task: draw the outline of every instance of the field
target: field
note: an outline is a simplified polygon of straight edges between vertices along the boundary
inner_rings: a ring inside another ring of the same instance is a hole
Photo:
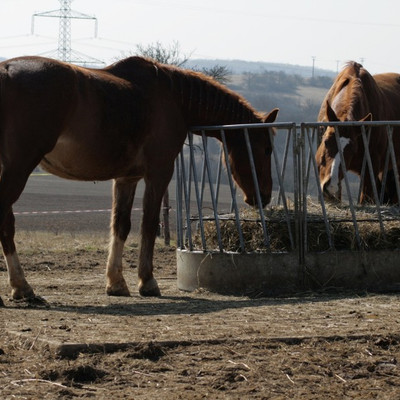
[[[2,399],[68,399],[81,398],[104,399],[147,399],[161,397],[165,399],[358,399],[391,399],[400,397],[400,373],[399,296],[395,294],[376,295],[365,293],[303,293],[291,298],[262,298],[228,297],[201,291],[187,293],[176,290],[175,248],[166,248],[158,242],[155,257],[155,270],[163,295],[159,298],[140,298],[136,289],[137,237],[129,241],[124,258],[126,275],[132,291],[131,298],[109,298],[104,293],[104,267],[107,251],[106,235],[99,233],[54,233],[35,231],[22,231],[17,234],[20,257],[28,278],[38,294],[47,300],[49,307],[30,306],[9,301],[4,264],[0,264],[0,291],[6,307],[0,309],[2,334],[0,338],[0,394]]]

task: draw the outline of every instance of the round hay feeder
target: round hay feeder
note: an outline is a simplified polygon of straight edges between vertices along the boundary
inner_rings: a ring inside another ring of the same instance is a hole
[[[385,206],[362,207],[353,203],[349,194],[343,204],[325,204],[320,188],[317,170],[312,174],[297,154],[288,157],[289,149],[307,145],[304,139],[297,142],[296,127],[291,124],[274,124],[278,129],[286,131],[279,160],[274,147],[272,159],[274,188],[272,204],[268,209],[251,209],[245,206],[234,186],[229,168],[223,168],[224,149],[216,156],[211,140],[205,140],[205,135],[198,136],[197,143],[194,136],[189,135],[189,144],[179,156],[176,167],[177,189],[177,283],[180,290],[190,291],[201,289],[232,295],[267,296],[285,295],[317,290],[398,291],[400,287],[400,270],[397,265],[400,254],[400,214],[397,208]],[[313,161],[315,146],[309,149],[309,163]]]

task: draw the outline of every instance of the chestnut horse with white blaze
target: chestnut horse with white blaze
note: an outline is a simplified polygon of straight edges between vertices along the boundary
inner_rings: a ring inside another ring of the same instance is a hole
[[[162,199],[174,170],[174,161],[181,149],[190,126],[274,122],[277,114],[277,108],[267,115],[260,115],[240,96],[202,74],[165,65],[139,57],[129,57],[103,69],[89,69],[41,57],[20,57],[0,63],[0,237],[14,299],[37,299],[33,290],[26,280],[18,258],[14,241],[15,228],[12,207],[19,197],[32,171],[39,164],[47,171],[63,178],[87,181],[114,179],[110,247],[106,270],[107,282],[106,289],[107,295],[130,296],[122,271],[123,248],[131,227],[130,216],[138,180],[144,179],[145,187],[138,273],[140,295],[157,297],[161,293],[153,274],[153,253]],[[249,129],[249,136],[258,178],[258,183],[263,207],[270,202],[272,188],[271,167],[272,146],[268,127]],[[250,165],[242,132],[230,131],[226,136],[229,163],[235,180],[244,193],[246,202],[252,206],[257,203]],[[219,132],[211,132],[213,136],[221,140]]]
[[[355,121],[387,121],[400,120],[400,74],[394,73],[385,73],[372,76],[363,66],[355,62],[349,62],[338,75],[323,101],[319,115],[318,120],[324,122]],[[343,171],[341,167],[341,159],[335,134],[335,127],[327,127],[317,151],[316,156],[322,192],[326,198],[334,200],[341,200],[341,181],[343,177]],[[338,126],[339,142],[347,170],[361,176],[365,150],[360,126]],[[371,127],[369,149],[373,170],[373,176],[379,196],[382,188],[382,183],[388,144],[388,137],[384,126]],[[368,166],[366,165],[364,178],[362,186],[360,203],[374,202],[373,186]],[[384,201],[394,203],[398,201],[395,191],[395,184],[392,166],[390,162]],[[393,143],[396,153],[397,166],[400,167],[400,128],[393,128]]]

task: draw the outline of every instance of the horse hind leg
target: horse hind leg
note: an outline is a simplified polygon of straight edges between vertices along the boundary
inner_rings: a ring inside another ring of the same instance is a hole
[[[111,220],[111,229],[109,253],[106,270],[107,283],[106,288],[106,294],[113,296],[131,296],[123,274],[122,258],[124,245],[130,231],[131,225],[130,216],[131,218],[131,211],[135,194],[137,182],[133,182],[120,179],[116,179],[113,185],[113,208]]]
[[[173,168],[169,169],[164,165],[164,174],[150,179],[146,179],[146,187],[143,202],[143,217],[141,229],[141,243],[138,274],[139,276],[139,293],[143,296],[160,296],[161,294],[158,284],[153,275],[153,258],[155,241],[159,224],[159,217],[162,200],[169,183],[172,176]]]

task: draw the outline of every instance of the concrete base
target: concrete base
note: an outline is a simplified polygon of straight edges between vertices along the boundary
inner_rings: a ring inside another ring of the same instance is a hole
[[[297,253],[268,254],[262,253],[214,253],[192,252],[184,250],[177,250],[177,274],[178,288],[187,291],[191,291],[201,288],[217,293],[237,295],[247,295],[256,294],[269,295],[294,294],[302,291],[332,288],[352,290],[363,290],[380,292],[385,291],[400,291],[400,250],[386,251],[371,251],[367,252],[351,251],[316,253],[307,253],[305,266],[300,266]]]

